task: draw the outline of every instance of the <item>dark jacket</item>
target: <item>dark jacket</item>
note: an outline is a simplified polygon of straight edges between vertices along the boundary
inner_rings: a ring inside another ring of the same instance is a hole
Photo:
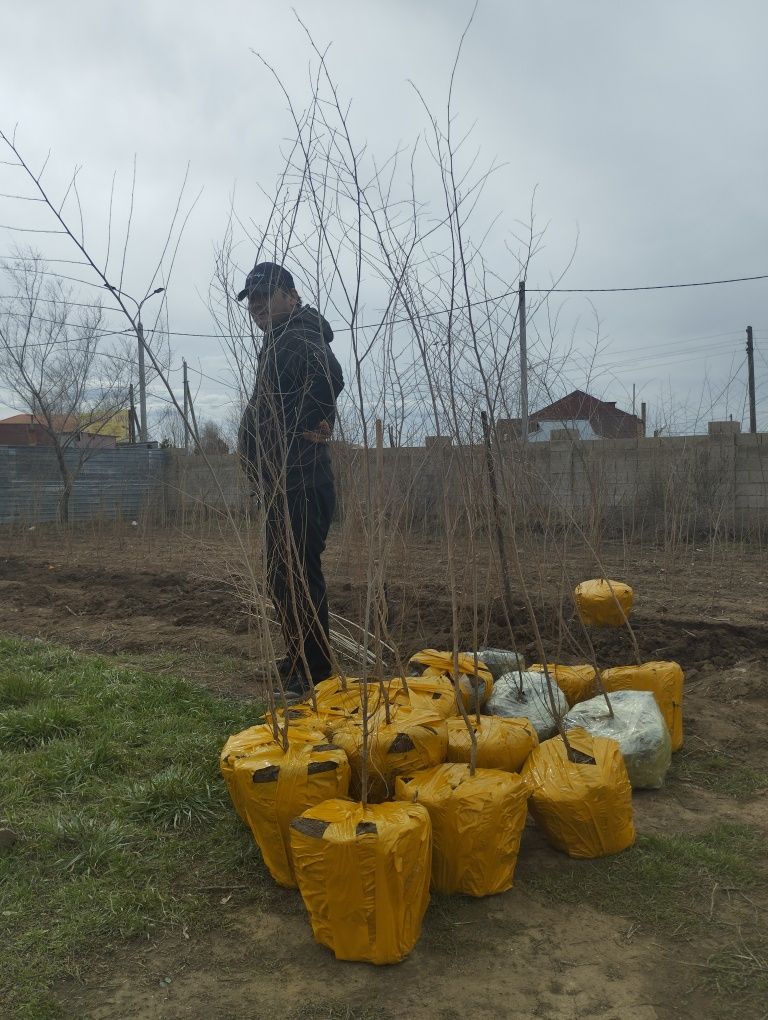
[[[320,422],[325,421],[334,428],[336,398],[343,388],[342,370],[329,345],[333,338],[333,330],[316,308],[300,307],[289,319],[266,334],[258,356],[256,385],[241,420],[238,443],[239,454],[253,484],[270,493],[284,484],[288,491],[333,483],[329,450],[326,444],[311,442],[303,437],[302,433],[315,431]]]

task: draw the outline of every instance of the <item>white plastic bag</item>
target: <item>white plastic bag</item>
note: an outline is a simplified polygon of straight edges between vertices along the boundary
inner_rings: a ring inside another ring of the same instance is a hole
[[[557,728],[545,676],[537,672],[509,672],[499,677],[484,709],[485,714],[511,717],[528,718],[535,729],[540,742],[550,738],[557,732]],[[551,681],[552,693],[555,703],[555,713],[563,718],[568,710],[567,700],[552,678]]]
[[[478,651],[478,657],[492,674],[494,681],[498,680],[503,674],[525,670],[525,661],[521,654],[508,650],[496,648],[486,648]]]
[[[665,776],[671,762],[671,737],[653,694],[648,691],[620,690],[609,695],[614,714],[610,717],[605,700],[602,695],[576,705],[568,712],[565,721],[568,728],[581,727],[592,735],[611,738],[619,744],[632,787],[657,789],[663,786]]]

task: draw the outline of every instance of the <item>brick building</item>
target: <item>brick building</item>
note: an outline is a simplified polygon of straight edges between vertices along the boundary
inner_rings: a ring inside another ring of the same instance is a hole
[[[575,391],[549,405],[529,414],[529,441],[548,441],[554,432],[567,431],[573,438],[588,439],[618,439],[641,438],[646,434],[643,419],[617,408],[615,401],[603,401],[581,390]],[[519,438],[521,433],[521,419],[500,419],[497,425],[499,438],[509,440]]]
[[[0,446],[54,446],[53,437],[37,416],[30,414],[18,414],[13,416],[0,420]],[[117,440],[114,435],[99,434],[86,428],[80,428],[78,420],[73,417],[60,416],[52,421],[58,435],[65,437],[74,436],[69,444],[74,448],[95,447],[106,449],[115,448]]]

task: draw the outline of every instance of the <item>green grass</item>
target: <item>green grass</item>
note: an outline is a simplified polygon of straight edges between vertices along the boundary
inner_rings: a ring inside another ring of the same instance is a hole
[[[608,914],[625,916],[649,928],[668,934],[673,931],[698,930],[709,922],[710,891],[715,884],[733,886],[749,891],[765,880],[760,867],[764,856],[764,836],[750,827],[723,822],[702,833],[639,836],[634,846],[620,854],[589,861],[566,861],[556,868],[540,868],[536,861],[526,860],[518,873],[524,886],[554,902],[583,903]]]
[[[699,945],[718,943],[714,959],[708,959],[712,949],[700,952],[697,975],[713,990],[712,1016],[731,1016],[737,998],[743,1008],[768,1000],[768,939],[760,910],[750,896],[760,894],[766,883],[764,834],[748,826],[722,822],[700,833],[639,836],[634,846],[621,854],[591,861],[558,862],[558,866],[542,869],[535,860],[522,861],[517,873],[522,887],[552,903],[583,904],[606,914],[624,916],[637,924],[640,932],[693,939]],[[720,896],[732,894],[741,913],[737,922],[719,918],[715,898],[720,889]]]
[[[740,800],[749,799],[768,788],[768,769],[742,762],[721,750],[708,750],[696,748],[685,748],[673,757],[672,765],[668,777],[668,782],[692,783],[716,793]]]
[[[0,914],[4,926],[0,992],[5,1015],[25,1020],[56,1020],[65,1014],[52,989],[56,982],[78,976],[80,961],[107,953],[135,937],[147,938],[195,920],[200,926],[210,922],[215,895],[205,887],[252,882],[252,902],[263,902],[266,875],[250,835],[231,810],[218,770],[218,752],[227,735],[253,723],[261,709],[258,704],[215,697],[177,677],[151,674],[42,644],[0,639],[0,825],[9,826],[20,838],[11,849],[0,850]]]

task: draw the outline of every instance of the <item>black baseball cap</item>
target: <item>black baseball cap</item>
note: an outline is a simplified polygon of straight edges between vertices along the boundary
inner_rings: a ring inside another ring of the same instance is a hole
[[[237,300],[241,301],[253,294],[258,294],[267,297],[272,295],[276,290],[281,289],[287,291],[295,289],[293,277],[283,266],[270,262],[263,262],[256,264],[246,277],[245,286],[237,295]]]

